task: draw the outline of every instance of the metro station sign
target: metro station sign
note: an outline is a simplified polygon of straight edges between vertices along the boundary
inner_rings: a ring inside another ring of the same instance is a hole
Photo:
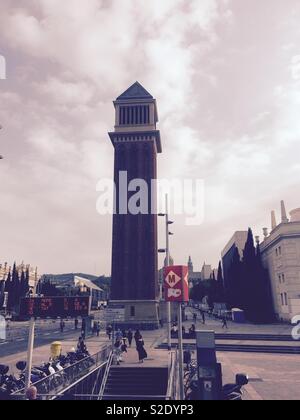
[[[170,302],[181,302],[181,303],[189,301],[189,296],[188,273],[188,266],[170,266],[164,268],[164,277],[165,297],[165,301]]]

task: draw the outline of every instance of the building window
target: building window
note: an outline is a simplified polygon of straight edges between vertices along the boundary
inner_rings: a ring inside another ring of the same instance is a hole
[[[285,274],[282,274],[282,282],[285,283]]]
[[[119,113],[119,117],[120,125],[146,125],[150,124],[150,108],[149,104],[144,106],[136,106],[120,107]]]
[[[279,282],[281,285],[281,275],[277,276],[279,277]]]
[[[284,300],[285,306],[288,306],[288,298],[287,293],[284,293]]]
[[[281,298],[281,305],[284,306],[284,298],[282,292],[280,296]]]
[[[135,312],[136,314],[135,310],[135,306],[131,306],[130,309],[130,315],[131,317],[135,317]]]

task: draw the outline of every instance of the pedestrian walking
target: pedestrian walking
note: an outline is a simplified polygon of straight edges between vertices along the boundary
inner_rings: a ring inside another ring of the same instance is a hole
[[[77,318],[75,320],[75,324],[74,322],[75,326],[75,329],[77,332],[78,328],[79,322]]]
[[[204,325],[206,324],[206,319],[205,312],[203,311],[201,313],[203,326]]]
[[[96,331],[97,337],[100,337],[101,327],[99,320],[96,324]]]
[[[228,325],[226,316],[223,316],[222,321],[222,329],[228,329]]]
[[[131,329],[130,328],[127,334],[128,342],[130,348],[131,348],[133,339],[133,333]]]
[[[197,313],[194,313],[193,315],[193,319],[196,324],[197,321]]]
[[[82,322],[82,328],[81,326],[82,336],[83,340],[85,340],[86,336],[86,321],[83,317]]]
[[[127,341],[127,337],[125,336],[123,336],[122,340],[121,349],[122,353],[127,353],[127,347],[128,349]]]
[[[93,336],[95,336],[97,332],[97,325],[95,321],[93,321],[93,325],[92,332]]]
[[[115,340],[117,341],[115,342],[113,352],[114,364],[119,365],[123,361],[122,357],[121,342],[119,340]]]
[[[137,340],[137,347],[136,347],[138,354],[140,364],[141,363],[143,363],[145,359],[147,359],[148,356],[146,351],[144,347],[145,344],[142,337],[141,338]]]
[[[137,347],[138,341],[142,339],[142,336],[139,330],[136,330],[135,335],[134,333],[134,337],[136,344]]]
[[[64,320],[61,320],[60,325],[60,329],[62,334],[63,333],[65,328],[65,324]]]
[[[113,327],[110,325],[108,325],[106,329],[106,333],[110,341],[112,339],[112,335]]]
[[[123,334],[121,330],[119,328],[116,333],[116,341],[121,341],[123,337]]]

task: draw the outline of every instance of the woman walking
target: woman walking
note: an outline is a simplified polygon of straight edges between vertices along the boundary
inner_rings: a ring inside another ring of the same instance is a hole
[[[127,335],[129,347],[131,348],[133,339],[133,333],[131,329],[130,328]]]
[[[148,356],[146,351],[144,347],[144,342],[142,338],[140,338],[137,342],[137,347],[136,347],[138,354],[139,358],[139,362],[142,363],[143,363],[145,359],[147,359]]]
[[[138,341],[142,339],[142,336],[139,330],[138,329],[135,333],[134,337],[136,344],[137,347]]]

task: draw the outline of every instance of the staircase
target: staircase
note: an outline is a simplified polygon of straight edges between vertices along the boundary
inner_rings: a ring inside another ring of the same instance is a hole
[[[166,399],[168,383],[168,368],[137,367],[135,368],[127,367],[111,367],[104,391],[103,400],[128,400],[132,401],[137,400],[162,400]]]

